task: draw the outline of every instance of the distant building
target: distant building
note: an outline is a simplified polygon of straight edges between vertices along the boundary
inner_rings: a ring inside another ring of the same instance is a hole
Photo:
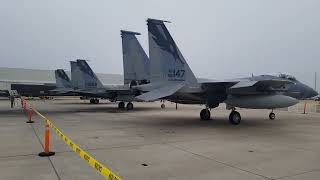
[[[0,67],[0,95],[3,95],[3,92],[10,90],[17,90],[19,94],[27,96],[42,96],[48,95],[48,92],[56,87],[55,82],[56,84],[54,70],[42,70],[32,69],[12,68],[8,68]],[[104,85],[109,85],[113,84],[117,85],[119,84],[123,84],[123,75],[117,74],[105,74],[97,73],[98,77]],[[70,76],[70,72],[66,72]]]

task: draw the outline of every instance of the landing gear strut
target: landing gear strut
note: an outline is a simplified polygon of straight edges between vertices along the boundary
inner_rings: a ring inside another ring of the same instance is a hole
[[[133,110],[133,103],[129,102],[126,107],[128,111],[129,110]]]
[[[232,110],[229,116],[229,122],[234,125],[236,125],[240,124],[241,120],[241,116],[240,113],[234,110]]]
[[[269,118],[270,120],[274,120],[276,117],[275,113],[273,113],[273,109],[272,111],[269,115]]]
[[[164,100],[160,100],[161,104],[161,108],[164,109],[165,107],[165,103],[164,105],[165,101]]]
[[[209,109],[207,108],[203,109],[202,109],[200,113],[200,116],[201,120],[210,120],[211,114]]]
[[[118,108],[120,109],[124,109],[125,107],[125,103],[121,101],[121,102],[118,103]]]

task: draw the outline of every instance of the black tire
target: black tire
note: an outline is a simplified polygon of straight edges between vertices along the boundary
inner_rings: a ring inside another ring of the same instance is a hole
[[[164,109],[165,108],[165,104],[161,104],[161,108]]]
[[[90,99],[90,103],[93,104],[94,103],[94,99]]]
[[[232,111],[229,116],[229,121],[231,124],[236,125],[240,124],[241,120],[241,116],[239,112],[235,111]]]
[[[210,120],[211,114],[209,110],[207,109],[202,109],[200,113],[200,116],[201,120]]]
[[[94,99],[94,104],[99,104],[99,99]]]
[[[118,105],[119,110],[120,109],[124,109],[125,107],[125,103],[123,102],[119,102]]]
[[[133,110],[133,103],[129,102],[126,107],[128,111],[129,110]]]
[[[274,120],[276,117],[275,113],[271,112],[269,115],[269,119],[272,120]]]

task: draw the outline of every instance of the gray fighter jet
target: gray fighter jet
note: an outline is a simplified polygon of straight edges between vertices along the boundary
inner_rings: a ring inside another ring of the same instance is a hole
[[[50,92],[50,95],[73,95],[73,93],[72,93],[74,90],[72,86],[70,78],[68,76],[63,69],[58,69],[56,70],[55,70],[56,88],[52,90],[48,91]]]
[[[149,60],[147,56],[136,37],[136,35],[141,35],[137,32],[125,31],[121,31],[122,42],[123,56],[124,80],[124,85],[110,85],[104,86],[93,71],[85,60],[71,61],[71,68],[72,84],[74,88],[76,93],[86,96],[93,97],[90,100],[91,103],[97,103],[100,101],[96,98],[103,98],[108,99],[112,101],[120,101],[118,105],[119,108],[125,108],[125,102],[128,102],[126,106],[128,110],[133,109],[133,105],[132,101],[135,101],[135,96],[137,96],[139,92],[131,88],[132,86],[144,84],[149,83]]]
[[[219,81],[198,79],[194,75],[166,27],[164,23],[168,21],[152,19],[147,19],[148,30],[149,48],[150,70],[150,83],[142,85],[133,86],[132,88],[143,92],[145,92],[135,98],[145,101],[153,101],[159,99],[163,99],[178,103],[187,104],[203,104],[207,107],[200,112],[200,118],[203,120],[209,120],[211,115],[210,110],[219,106],[220,103],[226,103],[228,109],[232,110],[229,117],[230,123],[236,125],[240,123],[241,119],[240,113],[236,111],[237,107],[241,108],[258,109],[271,109],[269,116],[270,119],[276,119],[272,109],[288,107],[298,103],[298,99],[310,97],[318,95],[316,91],[293,78],[288,76],[273,76],[265,75],[246,78]]]

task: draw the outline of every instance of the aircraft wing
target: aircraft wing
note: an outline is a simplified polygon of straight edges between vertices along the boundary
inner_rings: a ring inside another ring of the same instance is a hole
[[[237,83],[230,87],[232,89],[240,88],[244,88],[253,86],[258,82],[256,81],[241,81]]]
[[[173,94],[183,87],[184,85],[184,83],[180,83],[176,84],[173,84],[169,85],[159,88],[155,89],[141,95],[135,97],[136,99],[144,101],[152,101],[165,97],[169,96]]]

